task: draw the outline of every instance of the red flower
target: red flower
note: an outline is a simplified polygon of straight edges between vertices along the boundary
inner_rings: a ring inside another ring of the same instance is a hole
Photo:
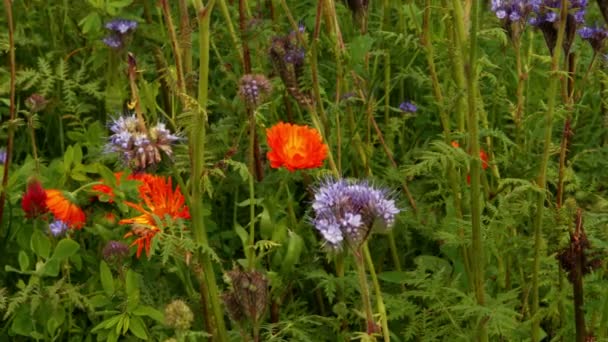
[[[151,241],[156,234],[161,231],[161,227],[158,226],[158,222],[165,223],[166,216],[176,219],[190,219],[189,209],[185,204],[185,199],[178,187],[174,192],[172,186],[171,179],[152,175],[143,174],[138,177],[142,184],[139,188],[140,195],[143,203],[138,203],[126,202],[127,205],[137,210],[141,215],[131,218],[120,220],[118,224],[129,224],[133,225],[133,230],[125,235],[125,237],[136,235],[138,238],[130,246],[138,245],[137,257],[139,257],[142,249],[146,248],[146,253],[149,257]]]
[[[488,154],[482,149],[480,149],[479,155],[482,162],[482,169],[484,170],[488,168],[489,167],[488,158]],[[454,148],[459,148],[459,143],[456,141],[452,141],[451,144]],[[470,175],[467,175],[467,183],[470,184]]]
[[[80,229],[84,226],[86,219],[84,212],[75,204],[66,198],[62,191],[54,189],[45,190],[46,194],[46,205],[55,218],[64,222],[72,228]]]
[[[328,146],[324,144],[321,136],[317,130],[306,126],[295,125],[288,123],[280,122],[267,130],[267,142],[271,150],[268,152],[267,157],[271,163],[271,167],[276,168],[283,166],[292,172],[298,169],[304,169],[320,167],[327,156],[328,152]]]
[[[24,211],[27,218],[33,218],[48,212],[48,209],[46,203],[47,196],[40,182],[36,178],[28,183],[27,189],[22,199],[21,206]]]

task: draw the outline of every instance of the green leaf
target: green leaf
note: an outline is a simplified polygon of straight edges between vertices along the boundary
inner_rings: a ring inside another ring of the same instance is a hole
[[[100,263],[100,275],[102,286],[107,295],[111,297],[114,293],[114,282],[112,274],[110,269],[106,262],[102,260]]]
[[[238,223],[235,227],[236,232],[239,237],[240,238],[243,245],[244,246],[246,246],[248,241],[248,235],[247,231],[240,225]]]
[[[50,252],[51,244],[47,236],[40,231],[36,230],[31,237],[30,246],[33,252],[37,255],[44,259],[48,259]]]
[[[388,272],[383,272],[378,274],[378,278],[384,281],[391,283],[400,284],[404,284],[407,280],[411,278],[411,274],[407,272],[401,271],[386,271]]]
[[[138,277],[137,273],[128,269],[126,277],[126,289],[128,300],[127,310],[130,311],[134,310],[138,306],[139,302],[139,286]]]
[[[80,246],[78,243],[73,240],[65,238],[59,241],[55,249],[51,258],[58,261],[62,261],[75,254],[79,250]]]
[[[136,308],[132,313],[133,315],[140,316],[146,316],[151,318],[160,323],[164,323],[164,314],[160,311],[153,308],[149,306],[143,305],[141,305]]]
[[[60,266],[60,260],[50,258],[44,265],[43,269],[42,274],[48,276],[55,277],[59,274]]]
[[[29,258],[26,252],[22,250],[21,250],[18,255],[18,260],[21,271],[26,271],[29,267]]]
[[[136,316],[131,316],[129,327],[129,330],[137,337],[141,339],[146,340],[148,339],[143,321],[140,317]]]
[[[79,24],[82,28],[82,34],[86,34],[90,32],[94,32],[98,31],[101,27],[101,19],[97,12],[90,12],[86,17],[81,20],[80,20]]]

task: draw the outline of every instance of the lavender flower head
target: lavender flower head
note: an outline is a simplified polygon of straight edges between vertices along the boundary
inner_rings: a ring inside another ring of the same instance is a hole
[[[321,234],[327,245],[333,249],[341,249],[345,242],[351,247],[356,248],[367,239],[373,228],[384,230],[390,229],[395,221],[395,216],[400,212],[386,190],[377,188],[364,181],[353,181],[328,179],[324,181],[316,191],[312,207],[315,213],[315,217],[312,221],[315,227]]]
[[[555,23],[559,21],[559,10],[561,7],[561,0],[530,0],[529,3],[533,12],[536,15],[529,20],[530,24],[536,26],[540,26],[545,23]],[[586,0],[570,0],[568,10],[573,13],[574,20],[578,24],[584,23],[584,18],[588,1]]]
[[[159,123],[149,129],[142,128],[134,114],[129,116],[121,116],[110,123],[110,129],[113,133],[110,137],[106,147],[106,152],[118,152],[126,165],[136,170],[141,170],[151,165],[158,164],[161,160],[161,151],[171,157],[172,155],[172,144],[181,139],[176,135],[172,134],[166,127],[164,123]]]
[[[59,220],[55,220],[49,224],[49,229],[52,235],[56,237],[62,236],[69,228],[67,224],[63,221]]]
[[[137,22],[132,20],[122,19],[115,19],[105,24],[105,26],[108,30],[113,31],[118,34],[125,34],[136,29],[137,27]]]
[[[585,26],[578,30],[578,32],[582,39],[588,41],[596,53],[602,49],[604,41],[608,36],[608,31],[603,27],[598,26],[592,27]]]
[[[105,24],[105,28],[112,32],[102,40],[106,45],[114,49],[118,49],[126,45],[126,41],[129,34],[133,32],[137,27],[137,22],[132,20],[122,19],[115,19]]]
[[[402,112],[409,113],[415,113],[417,110],[417,106],[411,102],[409,101],[407,101],[400,104],[399,108]]]
[[[495,13],[497,18],[508,22],[518,22],[524,20],[532,8],[531,4],[534,0],[530,1],[526,0],[491,0],[491,10]]]

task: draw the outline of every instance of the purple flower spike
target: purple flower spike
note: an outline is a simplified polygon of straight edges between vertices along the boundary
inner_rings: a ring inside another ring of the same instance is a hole
[[[599,26],[591,27],[585,26],[578,30],[578,32],[582,39],[588,41],[589,43],[596,52],[601,50],[604,44],[604,40],[608,37],[608,31],[604,28]]]
[[[491,10],[495,13],[497,18],[511,23],[518,22],[522,21],[528,14],[532,10],[533,6],[532,1],[522,0],[491,0]]]
[[[561,0],[530,0],[529,4],[536,17],[530,19],[529,24],[536,26],[540,26],[544,23],[554,23],[559,21],[559,10],[561,7]],[[585,15],[588,2],[587,0],[570,0],[568,11],[573,15],[574,21],[578,24],[584,23],[584,15]],[[492,0],[496,2],[501,0]]]
[[[417,110],[417,106],[411,102],[409,101],[407,101],[400,104],[399,108],[402,112],[409,113],[415,113]]]
[[[120,19],[115,19],[105,24],[105,27],[110,30],[122,35],[127,33],[136,29],[137,25],[137,22],[132,20]]]
[[[0,149],[0,164],[5,164],[6,162],[7,157],[7,153],[5,149]]]
[[[59,220],[56,220],[49,224],[49,229],[52,235],[56,237],[62,236],[69,228],[67,224],[63,221]]]
[[[345,240],[350,247],[357,248],[368,238],[373,228],[380,228],[380,230],[386,230],[391,228],[395,221],[395,217],[400,211],[396,206],[394,200],[389,198],[387,190],[375,188],[364,181],[333,180],[329,179],[324,181],[316,191],[312,207],[316,215],[312,222],[325,241],[325,245],[333,249],[342,249]]]

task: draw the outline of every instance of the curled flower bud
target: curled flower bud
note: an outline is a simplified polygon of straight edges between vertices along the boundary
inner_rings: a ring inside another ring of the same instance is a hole
[[[222,297],[231,318],[236,321],[242,323],[246,318],[256,323],[260,320],[266,311],[268,298],[268,280],[263,274],[257,271],[243,271],[238,269],[234,269],[226,273],[227,280],[231,285],[231,291],[224,293]]]
[[[175,329],[179,331],[184,331],[189,330],[191,326],[194,319],[194,316],[190,308],[184,301],[180,300],[174,300],[165,307],[165,321],[166,325]]]
[[[112,240],[107,243],[104,247],[102,252],[104,260],[109,261],[117,261],[125,258],[129,253],[129,247],[125,244],[121,242]]]
[[[246,74],[241,78],[239,86],[239,94],[242,99],[247,103],[247,105],[253,108],[258,106],[270,94],[272,90],[272,86],[268,79],[264,75],[258,74]]]
[[[28,109],[33,113],[39,112],[43,110],[46,106],[48,102],[42,95],[38,94],[35,93],[26,99],[25,104]]]

